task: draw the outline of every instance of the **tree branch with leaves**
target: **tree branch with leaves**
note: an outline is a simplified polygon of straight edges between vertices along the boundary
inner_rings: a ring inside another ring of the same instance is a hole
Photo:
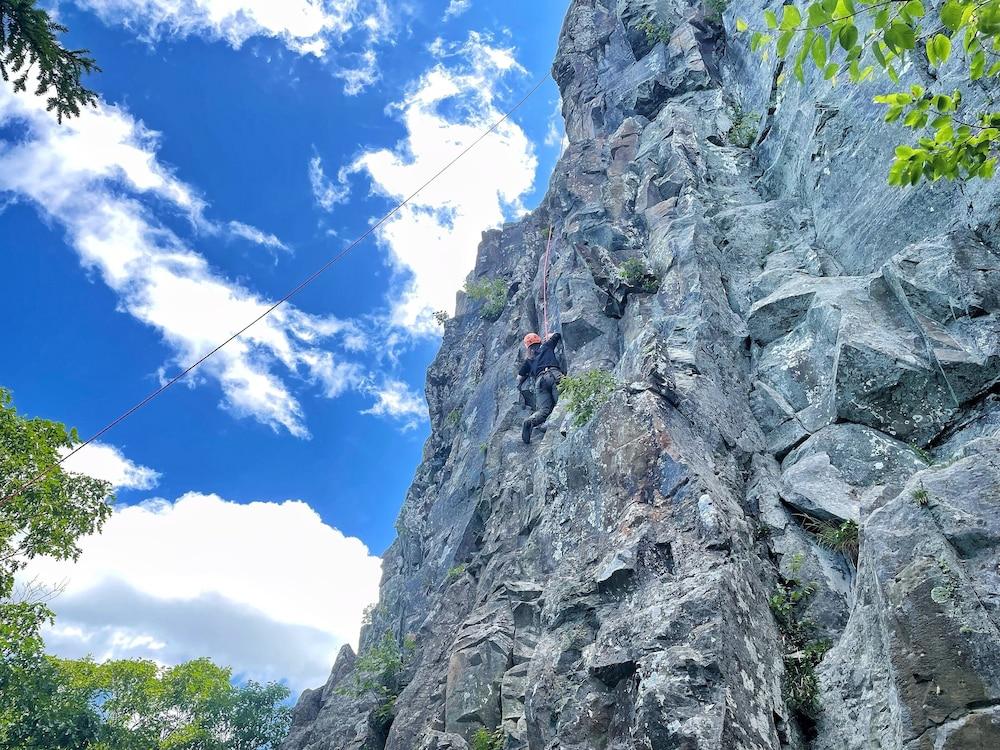
[[[29,83],[33,83],[35,96],[47,96],[47,109],[56,113],[57,120],[61,123],[63,118],[79,116],[81,107],[96,105],[97,95],[82,83],[82,76],[101,70],[86,49],[68,49],[61,44],[58,37],[69,29],[53,20],[48,13],[36,6],[36,0],[0,0],[0,73],[5,81],[12,82],[16,92],[26,91]]]
[[[856,85],[883,75],[898,86],[904,65],[917,58],[926,63],[930,85],[913,84],[908,88],[875,96],[873,101],[886,107],[885,121],[900,123],[915,133],[913,143],[898,145],[888,178],[893,186],[917,185],[921,180],[993,178],[1000,149],[1000,113],[993,108],[993,92],[1000,74],[1000,0],[946,0],[929,14],[921,0],[816,0],[801,8],[791,3],[781,6],[781,18],[771,9],[763,13],[765,27],[753,28],[743,19],[736,20],[737,31],[751,32],[750,47],[766,58],[773,44],[776,56],[791,62],[792,74],[801,84],[805,81],[804,67],[810,65],[834,85],[844,77]],[[988,103],[983,111],[966,114],[961,90],[942,90],[939,75],[947,65],[970,83],[976,82],[985,89]]]

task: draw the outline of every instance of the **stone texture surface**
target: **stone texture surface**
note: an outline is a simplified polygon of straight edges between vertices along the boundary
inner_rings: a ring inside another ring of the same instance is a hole
[[[752,55],[732,28],[736,16],[759,17],[762,4],[733,0],[720,23],[708,20],[701,5],[683,0],[572,0],[552,72],[561,90],[569,143],[540,206],[521,221],[484,234],[473,276],[503,277],[511,293],[498,321],[482,321],[476,304],[461,296],[425,385],[433,431],[397,522],[398,537],[385,555],[380,603],[362,634],[362,650],[388,631],[417,642],[388,728],[374,719],[372,702],[342,695],[355,655],[343,650],[325,687],[302,694],[285,750],[467,750],[477,728],[502,728],[504,750],[831,749],[933,750],[1000,747],[1000,262],[996,184],[889,189],[883,177],[898,133],[881,123],[868,91],[816,81],[777,89],[775,63]],[[608,368],[622,385],[586,425],[574,427],[561,403],[530,448],[519,441],[523,411],[512,376],[523,331],[539,329],[542,258],[549,225],[555,228],[549,306],[571,373]],[[778,585],[809,583],[800,611],[833,646],[819,664],[818,710],[809,715],[788,706],[782,633],[768,603]],[[728,143],[736,105],[763,115],[751,150]],[[815,525],[848,522],[859,527],[859,552],[825,546]],[[625,285],[615,270],[634,257],[660,277],[657,291]],[[638,26],[644,19],[670,25],[670,39],[652,44]]]

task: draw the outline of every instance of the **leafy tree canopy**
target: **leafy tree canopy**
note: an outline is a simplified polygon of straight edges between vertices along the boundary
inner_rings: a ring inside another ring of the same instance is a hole
[[[14,409],[10,392],[0,387],[0,497],[11,497],[0,505],[0,697],[0,746],[9,747],[2,742],[7,727],[19,720],[19,714],[31,709],[31,702],[24,702],[40,677],[38,671],[44,663],[41,627],[52,618],[44,591],[30,585],[16,590],[15,575],[35,556],[49,556],[58,559],[76,559],[81,552],[77,542],[81,537],[98,531],[111,513],[107,500],[111,498],[111,484],[86,476],[64,472],[58,465],[60,452],[80,443],[77,433],[56,422],[22,416]],[[43,471],[46,475],[25,491],[21,488]]]
[[[82,84],[82,75],[100,71],[87,49],[66,49],[57,38],[68,29],[53,21],[48,13],[36,6],[36,0],[0,0],[0,73],[5,81],[13,81],[15,91],[26,91],[29,81],[33,81],[35,96],[47,95],[47,110],[55,110],[59,123],[65,117],[79,116],[81,106],[96,104],[97,95]]]
[[[900,122],[915,133],[913,143],[897,146],[888,181],[896,186],[915,185],[922,180],[991,178],[995,170],[1000,139],[1000,114],[991,103],[1000,69],[1000,0],[946,0],[929,8],[920,0],[818,0],[801,5],[781,5],[780,15],[772,10],[764,11],[764,27],[753,29],[742,18],[736,22],[738,31],[751,31],[750,47],[766,56],[773,45],[777,55],[791,65],[791,73],[800,83],[805,81],[804,67],[813,66],[826,79],[835,83],[844,78],[855,84],[884,76],[899,86],[901,73],[911,62],[921,71],[925,85],[917,84],[876,96],[874,101],[886,107],[886,122]],[[979,86],[983,91],[983,97],[969,97],[957,88],[943,86],[943,80]],[[967,98],[983,99],[987,104],[967,107]]]
[[[230,672],[203,658],[165,669],[145,660],[118,660],[98,664],[90,660],[65,660],[46,657],[41,668],[34,671],[20,694],[21,713],[6,726],[6,737],[0,729],[0,745],[30,750],[57,747],[67,750],[254,750],[273,750],[288,733],[292,712],[285,704],[290,691],[275,682],[264,685],[252,681],[240,686],[233,686]]]

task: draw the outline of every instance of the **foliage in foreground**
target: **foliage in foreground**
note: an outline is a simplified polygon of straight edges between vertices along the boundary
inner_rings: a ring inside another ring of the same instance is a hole
[[[617,386],[617,382],[611,373],[605,370],[595,369],[583,373],[577,376],[565,376],[559,383],[559,393],[567,399],[567,408],[573,415],[573,425],[578,427],[587,423],[597,409],[609,399],[611,394]]]
[[[25,91],[30,81],[34,86],[34,95],[47,97],[47,109],[55,112],[59,123],[66,117],[79,116],[81,106],[96,105],[97,95],[82,84],[82,75],[100,71],[88,50],[65,48],[57,38],[68,29],[53,21],[47,12],[35,6],[37,0],[0,0],[0,73],[5,81],[13,81],[14,91]]]
[[[494,321],[500,317],[507,303],[508,285],[502,278],[483,278],[475,281],[466,282],[464,289],[469,298],[475,301],[480,301],[484,303],[479,315],[485,320]]]
[[[90,660],[64,660],[46,656],[38,666],[13,685],[6,685],[5,706],[0,711],[0,746],[31,750],[47,748],[105,750],[272,750],[286,737],[291,722],[291,709],[284,705],[289,695],[288,688],[274,683],[264,685],[251,681],[238,687],[232,684],[230,670],[218,667],[204,658],[166,669],[146,660],[117,660],[98,664]]]
[[[1000,112],[994,108],[992,96],[980,111],[966,111],[961,91],[942,88],[942,73],[956,72],[965,82],[978,82],[995,87],[1000,70],[1000,0],[948,0],[932,7],[930,15],[921,0],[815,0],[801,8],[793,4],[782,5],[780,20],[773,10],[764,11],[765,28],[751,29],[745,20],[737,20],[738,31],[752,31],[751,48],[767,55],[772,43],[778,56],[791,63],[793,77],[804,83],[804,66],[811,65],[832,83],[845,77],[854,85],[885,75],[893,84],[900,84],[900,74],[911,62],[928,69],[931,86],[914,85],[874,97],[874,101],[887,107],[885,121],[899,122],[914,132],[914,142],[897,146],[888,181],[896,186],[915,185],[922,180],[992,178],[1000,144]]]
[[[60,454],[80,442],[77,433],[56,422],[38,418],[27,418],[17,413],[9,391],[0,388],[0,497],[10,497],[0,505],[0,696],[20,680],[25,680],[42,662],[43,642],[40,634],[42,626],[53,619],[43,590],[15,590],[15,577],[33,557],[46,556],[60,560],[75,559],[80,555],[79,539],[100,530],[112,511],[105,498],[110,498],[111,484],[87,476],[65,472],[57,464]],[[22,489],[43,471],[47,474],[28,489]]]
[[[61,453],[80,443],[77,433],[56,422],[18,415],[9,392],[0,387],[0,497],[11,497],[0,505],[0,748],[27,750],[271,750],[286,736],[290,723],[290,710],[284,705],[289,691],[278,684],[233,686],[230,672],[203,659],[163,670],[150,661],[122,660],[97,664],[89,660],[63,660],[44,655],[42,628],[54,619],[46,603],[53,593],[42,586],[15,584],[15,576],[33,558],[41,556],[74,561],[80,554],[79,539],[99,531],[110,514],[111,484],[90,477],[63,471],[57,463]],[[25,485],[45,471],[44,477],[26,490]]]

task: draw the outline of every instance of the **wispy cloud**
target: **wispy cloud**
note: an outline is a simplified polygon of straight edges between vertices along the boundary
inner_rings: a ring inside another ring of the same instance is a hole
[[[161,475],[156,471],[126,458],[119,449],[111,445],[95,442],[84,447],[63,462],[63,468],[68,472],[85,474],[111,483],[115,489],[128,489],[149,490],[157,485]],[[63,455],[70,451],[66,450]]]
[[[75,0],[77,5],[92,10],[106,23],[137,29],[146,40],[153,42],[165,36],[199,36],[222,40],[237,49],[254,36],[277,38],[289,49],[299,54],[329,59],[337,76],[344,79],[346,91],[356,93],[379,78],[376,53],[378,45],[391,39],[397,22],[387,0]],[[347,41],[363,49],[362,54],[343,54]]]
[[[233,236],[239,237],[255,244],[271,249],[290,250],[278,237],[273,234],[264,232],[257,228],[239,221],[230,221],[228,224],[228,229]]]
[[[563,151],[568,144],[568,140],[565,131],[564,123],[562,115],[562,101],[560,97],[556,102],[554,109],[549,118],[547,128],[544,144],[551,147],[560,147]]]
[[[532,189],[537,163],[534,148],[522,129],[510,119],[379,229],[378,239],[388,250],[401,290],[393,290],[393,322],[413,333],[434,334],[439,330],[432,311],[454,309],[455,294],[473,264],[482,231],[522,212],[521,198]],[[440,61],[421,76],[394,107],[408,133],[395,148],[364,151],[342,174],[365,173],[371,181],[373,190],[395,202],[403,198],[503,116],[497,104],[506,78],[525,74],[512,49],[496,45],[487,37],[473,32],[465,43],[451,46],[438,39],[430,48]]]
[[[320,156],[316,155],[309,160],[308,173],[312,192],[317,205],[325,211],[330,212],[336,204],[345,202],[349,196],[350,190],[347,180],[345,170],[341,170],[338,183],[334,183],[326,176]]]
[[[121,309],[159,331],[174,353],[173,368],[193,362],[271,305],[268,299],[225,277],[209,265],[205,258],[157,219],[154,210],[166,206],[189,214],[197,227],[213,226],[202,217],[206,207],[202,199],[157,159],[157,135],[122,109],[103,104],[60,126],[46,110],[43,98],[12,93],[10,86],[0,87],[0,124],[17,123],[18,140],[0,143],[0,190],[33,202],[46,217],[63,227],[83,266],[96,272],[119,297]],[[336,338],[354,332],[353,324],[332,318],[314,316],[286,304],[205,363],[199,373],[216,381],[222,389],[224,408],[301,437],[308,436],[302,409],[292,390],[292,381],[312,383],[330,395],[340,393],[359,378],[358,369],[331,353],[329,346]],[[247,233],[267,243],[271,239],[249,227]],[[239,223],[229,225],[230,231],[239,232]]]
[[[445,11],[444,20],[461,15],[470,9],[472,4],[471,0],[451,0],[451,1]]]
[[[387,379],[378,384],[372,384],[366,387],[366,391],[376,398],[376,403],[362,413],[392,418],[404,422],[404,430],[415,429],[420,422],[427,419],[427,408],[424,398],[413,390],[403,381],[392,379]]]
[[[169,664],[209,654],[242,675],[259,680],[288,679],[295,690],[321,684],[339,646],[357,639],[363,608],[377,598],[381,563],[361,541],[325,524],[315,511],[301,501],[234,503],[214,495],[188,493],[174,502],[159,500],[115,510],[101,534],[83,539],[81,559],[75,563],[42,558],[33,560],[21,578],[49,585],[67,584],[63,593],[52,602],[58,625],[45,636],[48,648],[58,654],[76,658],[90,653],[97,658],[143,657]],[[315,589],[315,580],[310,575],[289,575],[289,571],[324,571],[322,596]]]

